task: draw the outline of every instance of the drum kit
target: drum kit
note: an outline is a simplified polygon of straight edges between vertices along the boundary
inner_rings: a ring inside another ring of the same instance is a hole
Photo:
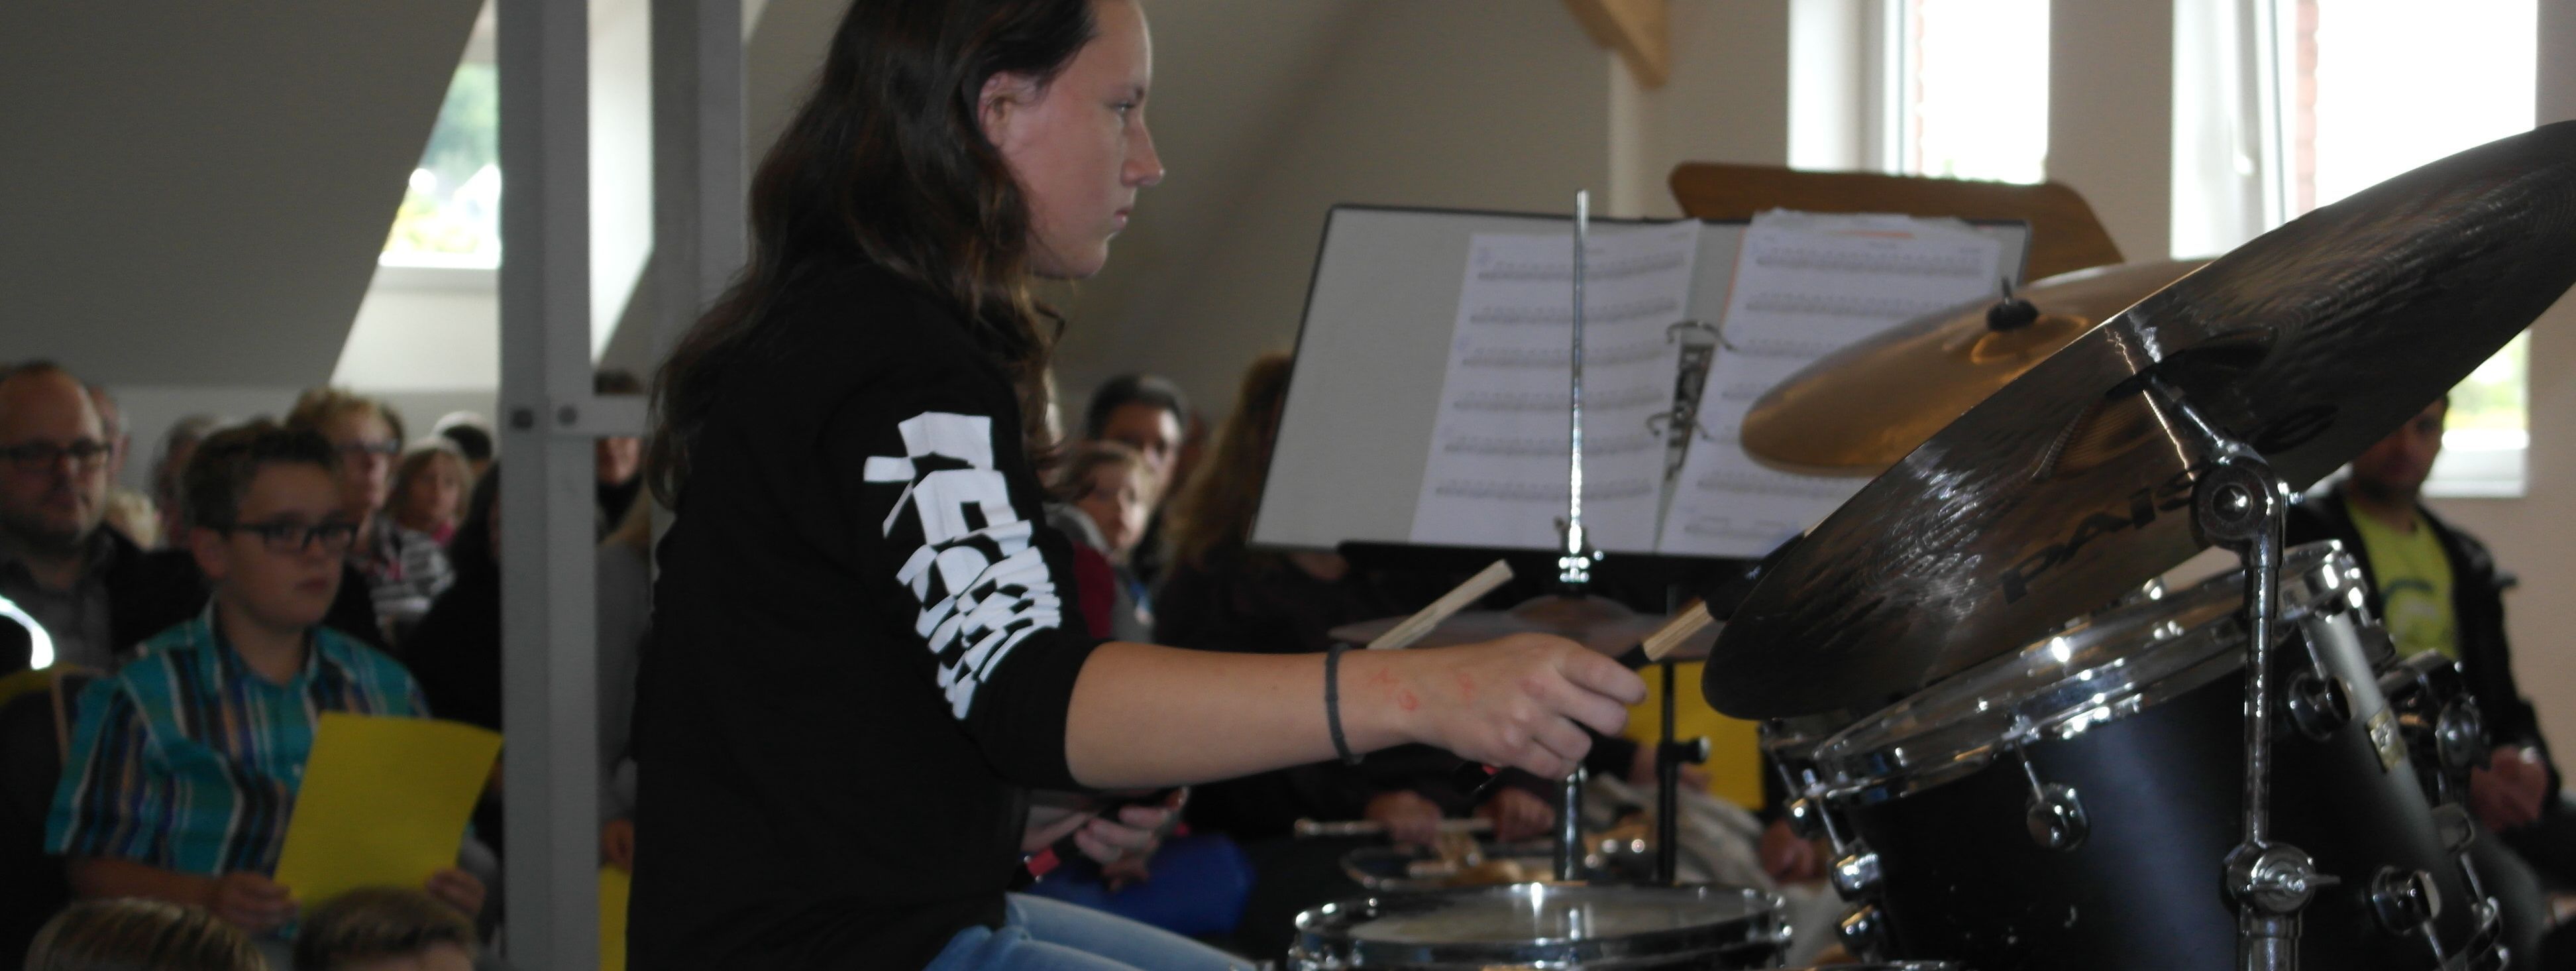
[[[1833,514],[1769,558],[1748,588],[1706,601],[1723,624],[1690,651],[1707,657],[1701,691],[1719,712],[1763,722],[1766,753],[1787,787],[1790,825],[1831,848],[1828,882],[1847,903],[1840,944],[1878,967],[2014,969],[2497,969],[2522,966],[2495,890],[2468,855],[2480,831],[2464,807],[2468,773],[2488,748],[2458,668],[2435,654],[2399,659],[2368,607],[2353,552],[2330,542],[2284,549],[2282,520],[2295,497],[2437,399],[2576,284],[2576,121],[2542,127],[2443,159],[2302,217],[2204,265],[2154,262],[2046,279],[1978,310],[1908,323],[1818,362],[1761,398],[1741,429],[1746,451],[1789,470],[1876,476]],[[1381,893],[1304,912],[1289,963],[1299,969],[1527,967],[1644,969],[1774,967],[1786,942],[1779,898],[1755,889],[1566,880]],[[1461,616],[1426,639],[1434,644],[1549,628],[1617,654],[1656,620],[1621,614],[1601,622],[1563,607]],[[2140,586],[2211,546],[2235,554],[2236,570],[2169,594]],[[1596,555],[1581,545],[1578,489],[1561,566],[1576,580]]]

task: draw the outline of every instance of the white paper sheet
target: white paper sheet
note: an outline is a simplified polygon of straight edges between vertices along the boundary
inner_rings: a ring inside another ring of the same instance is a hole
[[[1910,319],[1994,294],[2004,272],[2000,243],[1959,222],[1891,216],[1842,216],[1772,212],[1758,215],[1746,232],[1722,325],[1723,340],[1700,407],[1699,420],[1708,437],[1692,442],[1663,522],[1659,548],[1666,554],[1756,558],[1822,519],[1868,482],[1866,477],[1828,478],[1783,473],[1755,462],[1740,446],[1740,425],[1753,402],[1779,382],[1827,354]]]
[[[1412,525],[1411,540],[1420,544],[1539,548],[1562,545],[1557,523],[1567,513],[1572,239],[1567,235],[1478,234],[1472,238],[1429,457]],[[1676,351],[1665,330],[1686,316],[1699,228],[1693,221],[1634,228],[1595,227],[1586,250],[1584,525],[1594,546],[1610,552],[1647,552],[1653,549],[1663,493],[1664,446],[1646,420],[1671,406]]]

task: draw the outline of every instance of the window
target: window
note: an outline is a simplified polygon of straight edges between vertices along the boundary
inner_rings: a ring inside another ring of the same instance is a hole
[[[1907,174],[2032,183],[2043,181],[2047,141],[2049,0],[1905,0],[1895,14],[1898,110],[1895,114],[1898,169]],[[1997,56],[1997,51],[2017,52],[2012,57]]]
[[[379,261],[382,265],[483,269],[497,268],[500,258],[497,71],[490,62],[468,60],[458,67],[419,165],[413,172]]]
[[[2292,217],[2326,205],[2408,170],[2485,142],[2532,129],[2536,117],[2536,0],[2458,0],[2434,5],[2402,0],[2273,0],[2279,5],[2286,193]],[[2426,489],[2432,495],[2505,497],[2524,495],[2524,453],[2527,446],[2527,335],[2517,338],[2454,389],[2442,456]]]

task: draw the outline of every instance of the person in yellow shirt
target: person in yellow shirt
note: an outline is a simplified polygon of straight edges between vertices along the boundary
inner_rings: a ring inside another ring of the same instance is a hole
[[[2492,556],[2479,540],[2435,517],[2421,502],[2422,488],[2439,450],[2449,403],[2446,397],[2355,458],[2349,476],[2292,507],[2286,536],[2290,544],[2337,538],[2361,565],[2369,583],[2374,608],[2401,657],[2431,651],[2457,659],[2483,716],[2492,748],[2490,764],[2472,773],[2468,808],[2485,828],[2499,835],[2553,887],[2576,887],[2576,817],[2560,794],[2561,777],[2552,762],[2532,704],[2518,691],[2511,663],[2501,594],[2511,581],[2501,581]]]

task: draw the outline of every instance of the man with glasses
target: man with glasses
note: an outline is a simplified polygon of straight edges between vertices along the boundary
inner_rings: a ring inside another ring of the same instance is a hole
[[[390,717],[428,717],[427,707],[410,675],[391,658],[321,624],[345,575],[342,561],[358,530],[340,500],[335,449],[322,437],[262,421],[216,434],[201,446],[185,477],[190,526],[184,545],[214,589],[208,610],[147,640],[127,667],[82,692],[70,751],[47,825],[45,851],[66,858],[71,887],[79,898],[145,897],[206,908],[275,945],[299,912],[294,889],[271,880],[320,713],[334,711]],[[462,870],[446,868],[421,888],[467,915],[480,910],[484,886]]]
[[[0,593],[46,629],[62,662],[103,669],[111,666],[120,643],[114,629],[108,570],[138,555],[132,544],[99,529],[106,505],[109,449],[99,417],[83,384],[56,364],[35,361],[0,373]]]

